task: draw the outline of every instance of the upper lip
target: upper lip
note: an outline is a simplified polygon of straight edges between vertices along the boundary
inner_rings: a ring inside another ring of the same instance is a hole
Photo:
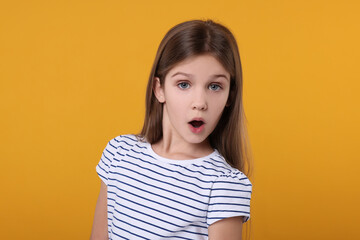
[[[193,121],[200,121],[204,123],[205,123],[204,119],[202,118],[194,118],[190,121],[189,122],[189,123]]]

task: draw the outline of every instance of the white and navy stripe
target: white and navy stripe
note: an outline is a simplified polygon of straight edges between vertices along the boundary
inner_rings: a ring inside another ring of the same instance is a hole
[[[96,169],[99,176],[107,186],[108,192],[107,196],[108,208],[108,230],[110,239],[192,239],[208,239],[208,226],[220,219],[237,216],[245,216],[245,222],[250,218],[250,203],[252,184],[244,174],[227,163],[217,150],[208,156],[202,158],[187,160],[176,160],[163,158],[154,152],[149,143],[138,141],[134,135],[121,135],[110,140],[104,150]]]

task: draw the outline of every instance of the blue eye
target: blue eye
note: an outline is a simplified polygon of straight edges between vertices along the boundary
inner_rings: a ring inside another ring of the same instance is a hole
[[[216,84],[211,84],[209,87],[210,90],[217,91],[221,89],[220,85]]]
[[[182,89],[186,89],[190,87],[189,83],[183,82],[179,83],[178,86]]]

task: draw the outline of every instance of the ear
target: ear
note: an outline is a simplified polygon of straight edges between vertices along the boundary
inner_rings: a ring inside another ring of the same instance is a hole
[[[165,98],[163,86],[161,86],[160,79],[157,77],[155,77],[154,80],[154,84],[153,89],[155,96],[160,103],[164,103],[165,102]]]

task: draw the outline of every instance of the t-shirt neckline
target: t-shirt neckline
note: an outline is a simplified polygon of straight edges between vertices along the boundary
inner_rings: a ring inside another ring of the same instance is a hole
[[[210,154],[203,157],[192,159],[179,160],[166,158],[159,155],[154,151],[150,143],[149,142],[145,142],[146,147],[150,154],[158,160],[168,163],[182,165],[186,165],[201,162],[201,161],[210,159],[211,157],[215,157],[218,153],[218,151],[216,149],[211,153]]]

